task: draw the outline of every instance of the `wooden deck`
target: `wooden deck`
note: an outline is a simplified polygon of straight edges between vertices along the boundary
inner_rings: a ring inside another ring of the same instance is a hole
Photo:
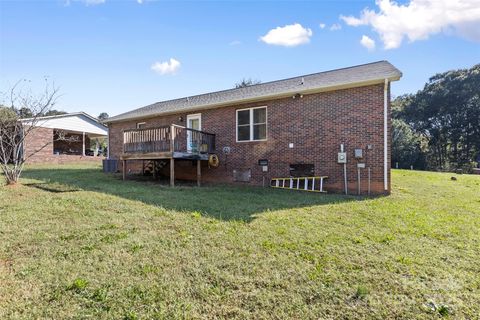
[[[125,153],[121,155],[120,160],[154,160],[169,159],[174,158],[174,159],[197,160],[203,160],[208,161],[209,157],[209,154],[198,154],[186,152],[152,152],[148,153]]]
[[[127,166],[127,160],[170,160],[170,185],[174,187],[175,174],[174,170],[175,166],[175,159],[184,160],[197,160],[197,183],[200,187],[201,173],[201,161],[208,161],[209,155],[215,153],[215,135],[213,134],[172,124],[173,125],[151,128],[125,130],[123,133],[123,153],[120,158],[123,165],[123,179],[126,180]]]

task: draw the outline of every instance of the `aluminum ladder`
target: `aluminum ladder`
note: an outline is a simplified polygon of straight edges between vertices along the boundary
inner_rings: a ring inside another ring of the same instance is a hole
[[[296,177],[276,178],[272,178],[270,185],[272,188],[276,188],[294,190],[313,192],[317,192],[326,193],[323,187],[324,185],[324,180],[329,178],[327,176],[316,176],[312,177]]]

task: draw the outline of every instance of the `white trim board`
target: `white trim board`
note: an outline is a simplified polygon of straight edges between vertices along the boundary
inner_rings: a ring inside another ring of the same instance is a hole
[[[78,132],[84,132],[88,134],[92,134],[104,136],[108,135],[108,128],[101,124],[97,121],[92,118],[81,113],[74,113],[76,114],[64,115],[57,117],[49,117],[39,118],[35,126],[46,128],[58,129],[62,130]],[[21,121],[26,125],[29,125],[29,121],[26,119]]]
[[[235,115],[236,120],[235,127],[236,142],[238,143],[263,141],[267,141],[268,137],[268,108],[265,104],[265,106],[252,107],[248,108],[237,109],[235,110],[236,116]],[[254,128],[253,117],[253,110],[258,109],[262,109],[264,108],[265,110],[265,117],[266,115],[265,122],[266,130],[265,135],[266,139],[259,139],[255,140],[253,139],[254,133],[253,126]],[[244,110],[249,110],[249,117],[250,135],[250,139],[248,140],[243,140],[239,141],[238,138],[238,112],[241,111],[246,111]]]

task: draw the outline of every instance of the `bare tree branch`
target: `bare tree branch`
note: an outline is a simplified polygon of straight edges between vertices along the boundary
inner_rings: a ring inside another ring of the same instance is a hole
[[[39,152],[54,141],[50,142],[34,150],[29,155],[25,154],[25,142],[29,135],[39,127],[39,120],[44,114],[53,108],[59,96],[58,93],[59,89],[52,82],[51,86],[46,78],[45,81],[45,88],[43,93],[39,95],[32,94],[30,90],[26,92],[20,87],[20,83],[24,80],[17,81],[9,91],[10,108],[0,107],[0,167],[5,175],[7,184],[16,184],[19,179],[26,161],[35,154]],[[22,109],[27,110],[31,110],[32,117],[23,120],[19,119],[18,115]]]

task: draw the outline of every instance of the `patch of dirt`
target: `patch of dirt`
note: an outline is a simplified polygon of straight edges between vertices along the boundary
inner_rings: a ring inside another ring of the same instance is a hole
[[[18,188],[20,184],[18,183],[13,183],[11,184],[6,184],[5,186],[9,188]]]
[[[0,273],[9,273],[13,271],[13,261],[9,259],[0,259]]]

